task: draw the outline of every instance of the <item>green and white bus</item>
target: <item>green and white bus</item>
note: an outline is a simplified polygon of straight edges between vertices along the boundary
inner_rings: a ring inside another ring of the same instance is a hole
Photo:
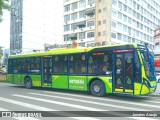
[[[107,93],[108,94],[133,95],[147,95],[154,92],[157,86],[154,67],[154,62],[153,57],[146,46],[135,44],[125,44],[121,45],[119,44],[117,45],[110,45],[106,46],[85,48],[81,47],[69,48],[61,48],[43,52],[14,55],[9,56],[8,63],[8,67],[7,82],[15,84],[23,85],[27,88],[36,87],[46,87],[50,88],[71,90],[86,91],[90,92],[95,96],[102,96]]]

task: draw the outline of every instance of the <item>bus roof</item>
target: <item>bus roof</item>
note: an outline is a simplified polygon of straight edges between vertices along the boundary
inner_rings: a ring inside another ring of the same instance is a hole
[[[20,58],[27,57],[42,56],[52,55],[61,54],[66,54],[75,53],[88,52],[95,49],[102,48],[107,48],[105,47],[109,48],[111,47],[126,46],[128,45],[131,46],[129,45],[133,46],[137,46],[137,44],[133,43],[129,44],[124,44],[108,45],[104,46],[90,47],[88,48],[84,47],[80,47],[66,48],[62,48],[52,49],[48,51],[44,52],[37,52],[29,53],[14,55],[10,55],[9,58]]]

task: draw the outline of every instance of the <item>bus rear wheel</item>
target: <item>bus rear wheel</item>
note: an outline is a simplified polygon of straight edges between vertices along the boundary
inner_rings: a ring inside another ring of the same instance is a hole
[[[90,87],[90,91],[92,95],[97,96],[99,97],[104,96],[105,92],[105,87],[103,83],[99,80],[95,80],[91,82]]]
[[[32,88],[32,82],[30,78],[28,77],[26,77],[25,80],[25,87],[28,89]]]

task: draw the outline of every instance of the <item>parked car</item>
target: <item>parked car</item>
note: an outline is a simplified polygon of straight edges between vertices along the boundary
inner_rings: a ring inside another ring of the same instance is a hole
[[[156,78],[158,83],[160,83],[160,73],[156,73]]]

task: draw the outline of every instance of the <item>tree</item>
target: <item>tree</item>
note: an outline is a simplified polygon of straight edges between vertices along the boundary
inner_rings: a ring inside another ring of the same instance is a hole
[[[2,18],[3,15],[3,10],[9,10],[10,12],[11,8],[11,7],[9,3],[9,0],[0,0],[0,23],[2,20],[1,16]]]

